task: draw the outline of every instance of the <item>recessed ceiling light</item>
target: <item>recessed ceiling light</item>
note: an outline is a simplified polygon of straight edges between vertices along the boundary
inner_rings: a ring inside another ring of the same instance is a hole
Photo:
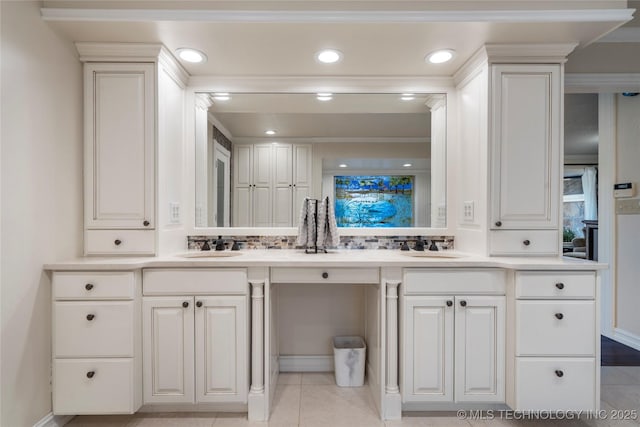
[[[410,163],[407,163],[403,164],[403,167],[410,167],[413,165]]]
[[[317,93],[317,99],[321,101],[328,101],[332,100],[332,93]]]
[[[333,49],[325,49],[315,53],[316,60],[322,63],[329,64],[339,62],[342,58],[342,54],[340,51]]]
[[[425,61],[435,64],[445,63],[451,60],[455,56],[455,51],[451,49],[441,49],[443,50],[438,50],[430,53],[425,57]]]
[[[342,168],[346,168],[347,166],[347,164],[339,164],[339,167]]]
[[[265,134],[270,135],[274,135],[277,133],[275,132],[277,131],[273,130],[269,129],[271,130],[267,130],[266,129]]]
[[[207,61],[207,56],[202,52],[198,50],[189,48],[180,48],[175,51],[181,59],[187,62],[194,63],[202,63]]]
[[[230,94],[228,93],[214,93],[213,99],[220,101],[227,101],[231,99]]]

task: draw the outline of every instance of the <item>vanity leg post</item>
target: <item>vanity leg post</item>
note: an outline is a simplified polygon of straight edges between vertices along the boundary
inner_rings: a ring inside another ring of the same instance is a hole
[[[251,353],[251,384],[250,393],[264,393],[264,371],[263,367],[264,351],[264,283],[251,283],[252,319],[252,327],[251,334],[252,338]]]
[[[398,327],[399,321],[398,317],[399,313],[398,307],[399,305],[398,292],[400,281],[386,281],[386,353],[385,404],[385,408],[383,418],[389,420],[397,420],[401,418],[401,397],[398,383],[399,368],[398,357],[399,329]]]

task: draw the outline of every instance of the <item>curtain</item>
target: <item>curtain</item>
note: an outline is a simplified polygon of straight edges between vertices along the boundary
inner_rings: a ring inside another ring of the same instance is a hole
[[[585,207],[584,216],[584,220],[597,220],[597,209],[596,176],[597,172],[595,167],[585,167],[582,177],[582,183],[584,195],[584,203]]]

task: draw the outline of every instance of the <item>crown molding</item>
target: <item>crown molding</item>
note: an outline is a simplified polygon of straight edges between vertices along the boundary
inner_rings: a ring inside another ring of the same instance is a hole
[[[158,61],[170,77],[183,89],[187,87],[190,75],[180,63],[166,47],[162,46],[158,57]]]
[[[207,94],[202,93],[199,93],[195,94],[195,103],[196,107],[201,109],[204,110],[208,110],[209,107],[213,104],[209,95]]]
[[[618,93],[630,91],[635,91],[640,92],[640,73],[610,73],[586,74],[566,73],[564,85],[565,87],[565,93]]]
[[[623,28],[619,28],[613,31],[601,38],[594,43],[640,43],[640,27],[625,27]]]
[[[568,55],[578,46],[578,43],[555,43],[553,44],[488,44],[484,47],[487,57],[489,63],[565,63]]]
[[[236,140],[232,134],[211,112],[208,112],[207,115],[209,122],[211,122],[213,126],[215,126],[226,138],[232,142],[232,143],[237,141]]]
[[[488,62],[486,47],[484,45],[470,57],[453,75],[453,80],[456,87],[457,88],[465,85],[487,66]]]
[[[446,97],[442,94],[429,94],[426,98],[425,104],[433,113],[433,111],[443,107],[446,107]]]
[[[576,22],[625,22],[632,19],[634,9],[589,9],[567,10],[471,10],[467,11],[375,10],[350,11],[346,10],[315,10],[311,11],[289,10],[274,11],[270,10],[191,10],[159,9],[96,9],[74,8],[49,8],[45,7],[40,9],[42,18],[47,21],[84,21],[88,22],[105,21],[132,22],[177,21],[226,23],[407,23],[434,22],[478,22],[523,23]]]
[[[80,57],[80,62],[96,62],[100,61],[123,62],[141,61],[144,62],[156,62],[164,47],[162,44],[132,43],[112,43],[90,42],[76,42],[75,44]]]

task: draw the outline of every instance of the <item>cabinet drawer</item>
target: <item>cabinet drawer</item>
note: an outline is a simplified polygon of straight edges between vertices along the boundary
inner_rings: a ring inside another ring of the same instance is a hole
[[[564,411],[595,410],[595,359],[591,358],[516,358],[516,406],[515,410],[560,410]]]
[[[85,255],[155,255],[155,235],[153,230],[87,230],[85,233]]]
[[[143,269],[143,295],[181,295],[226,294],[243,295],[248,293],[248,282],[246,270],[242,269]]]
[[[500,230],[490,232],[490,248],[491,255],[557,255],[559,250],[559,235],[557,230]],[[527,246],[526,242],[530,243]]]
[[[406,295],[431,294],[443,294],[447,295],[456,294],[474,295],[477,294],[505,294],[506,280],[506,273],[504,270],[488,269],[418,269],[409,268],[404,270],[404,292]]]
[[[595,332],[597,328],[595,321],[595,303],[591,301],[516,301],[516,323],[517,355],[521,356],[532,355],[593,356],[595,352]]]
[[[556,299],[595,299],[595,272],[556,272],[520,271],[516,273],[516,297],[523,299],[545,299],[549,298]]]
[[[58,359],[54,361],[53,378],[53,414],[72,414],[76,415],[87,414],[101,414],[134,413],[138,408],[134,403],[134,378],[133,359]],[[92,378],[88,377],[89,372],[93,372]]]
[[[379,284],[379,270],[375,268],[314,268],[271,268],[271,281],[274,283],[329,283],[352,284]]]
[[[54,333],[53,337],[54,357],[78,358],[83,357],[133,357],[134,323],[134,301],[76,302],[63,301],[54,303]]]
[[[103,299],[133,299],[135,287],[134,272],[53,272],[53,298],[59,300],[73,300],[80,299],[84,300]]]

